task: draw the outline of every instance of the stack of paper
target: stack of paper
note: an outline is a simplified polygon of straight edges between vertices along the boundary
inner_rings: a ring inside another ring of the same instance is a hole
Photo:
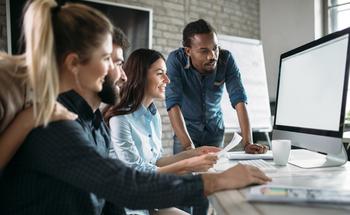
[[[265,185],[260,186],[252,187],[246,195],[247,200],[251,201],[266,202],[286,202],[301,203],[314,202],[327,203],[350,204],[350,191],[346,190],[335,190],[315,188],[309,188],[290,186],[283,186]]]

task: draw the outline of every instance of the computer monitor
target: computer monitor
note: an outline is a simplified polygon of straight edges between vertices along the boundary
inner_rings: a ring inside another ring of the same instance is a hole
[[[282,54],[280,58],[280,63],[278,85],[276,101],[276,111],[273,130],[273,139],[291,139],[292,145],[309,150],[305,155],[305,150],[292,150],[289,162],[295,165],[307,168],[331,166],[336,166],[344,164],[347,160],[347,155],[342,140],[344,120],[347,97],[349,69],[349,40],[350,28],[336,32],[297,48]],[[323,153],[310,153],[310,151]]]

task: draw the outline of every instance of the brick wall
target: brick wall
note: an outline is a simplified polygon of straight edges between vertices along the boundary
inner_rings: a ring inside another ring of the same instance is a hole
[[[183,27],[189,22],[200,18],[204,18],[212,24],[219,34],[224,34],[259,39],[260,37],[259,4],[259,0],[104,0],[106,1],[136,6],[141,7],[145,7],[153,9],[153,39],[152,44],[153,48],[161,52],[166,56],[173,50],[179,47],[181,43]],[[163,125],[163,146],[166,153],[172,153],[172,130],[169,119],[166,112],[164,102],[158,100],[156,103],[162,117]],[[0,49],[7,50],[6,39],[5,0],[0,0]]]

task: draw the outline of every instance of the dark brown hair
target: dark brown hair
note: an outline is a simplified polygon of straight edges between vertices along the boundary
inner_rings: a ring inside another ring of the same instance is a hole
[[[185,27],[183,31],[183,39],[182,43],[184,47],[191,47],[191,41],[195,34],[203,34],[216,33],[215,29],[206,21],[203,19],[199,19],[199,20],[188,23]]]
[[[120,94],[120,100],[119,104],[112,106],[107,106],[104,111],[104,118],[108,125],[108,123],[110,118],[117,115],[122,115],[131,113],[137,110],[140,106],[144,97],[145,90],[147,82],[147,74],[149,69],[153,63],[160,59],[166,60],[161,53],[157,51],[149,49],[138,49],[131,53],[124,66],[124,70],[127,77],[127,81],[121,89]]]
[[[128,40],[124,32],[118,27],[114,27],[113,32],[113,36],[112,41],[114,46],[115,45],[120,46],[123,50],[124,51],[129,48],[130,45]]]

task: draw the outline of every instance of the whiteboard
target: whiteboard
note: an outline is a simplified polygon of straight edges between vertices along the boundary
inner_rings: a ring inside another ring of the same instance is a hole
[[[267,83],[265,66],[262,46],[261,41],[257,40],[231,36],[225,35],[218,35],[219,46],[224,49],[229,50],[232,54],[240,71],[244,88],[245,88],[248,99],[247,108],[252,130],[257,131],[268,132],[272,130],[271,120],[271,116]],[[236,131],[240,131],[237,115],[231,104],[225,87],[221,103],[221,108],[222,108],[226,132]]]

